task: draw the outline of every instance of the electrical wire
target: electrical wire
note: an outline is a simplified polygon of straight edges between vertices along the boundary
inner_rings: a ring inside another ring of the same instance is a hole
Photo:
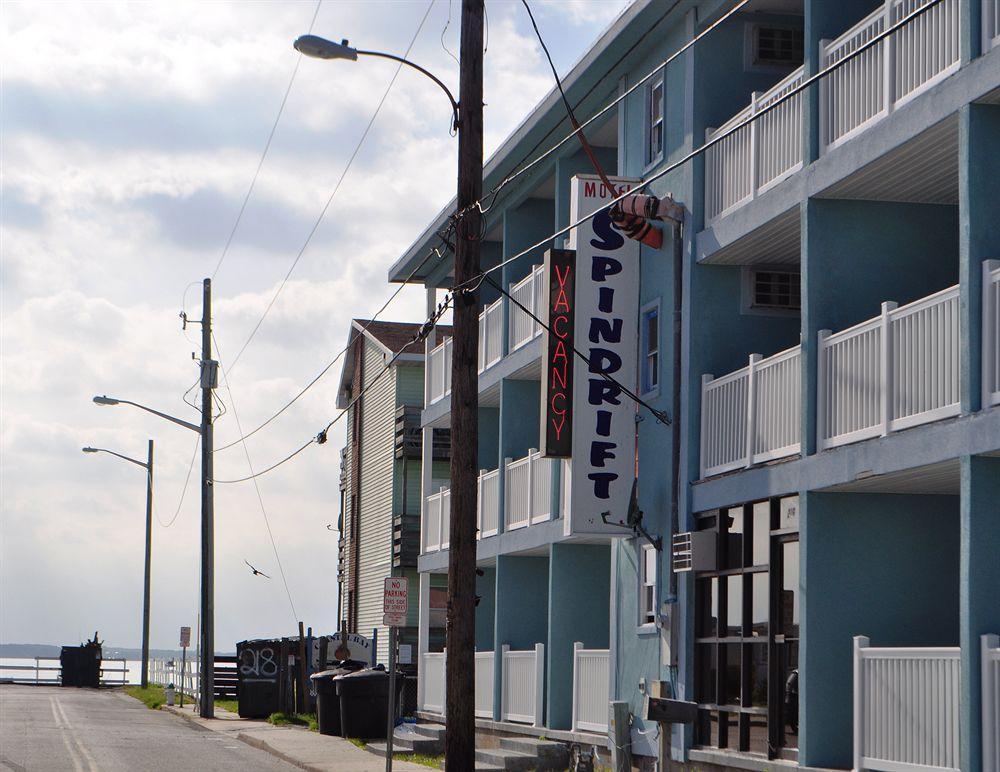
[[[184,483],[182,487],[180,497],[174,514],[169,522],[165,523],[161,520],[157,511],[157,520],[163,528],[168,528],[172,526],[177,519],[179,515],[186,493],[195,461],[197,456],[201,438],[199,433],[196,442]]]
[[[404,289],[420,269],[424,267],[430,258],[436,254],[440,260],[442,256],[439,249],[431,249],[420,264],[415,267],[408,277],[404,280],[360,330],[349,336],[347,345],[339,351],[331,361],[289,401],[282,407],[254,429],[236,440],[217,448],[212,452],[221,452],[234,446],[263,429],[281,415],[320,380],[341,358],[348,351],[355,340],[360,336],[366,333],[369,328]]]
[[[280,576],[288,599],[293,617],[293,623],[297,624],[299,620],[290,591],[287,580],[272,531],[260,489],[254,474],[253,464],[244,439],[243,446],[248,468],[252,476],[256,494],[267,532],[278,567]],[[228,380],[226,368],[222,365],[222,353],[213,332],[212,337],[219,363],[219,367],[223,375],[223,381],[228,392],[238,430],[242,433],[235,399]]]
[[[237,230],[239,226],[269,150],[278,125],[281,118],[302,60],[302,54],[299,53],[283,96],[276,116],[272,125],[260,158],[231,230],[223,248],[222,252],[211,276],[214,279],[227,255]],[[311,34],[323,0],[317,0],[316,6],[308,30]]]
[[[564,235],[609,209],[622,200],[645,189],[652,183],[664,177],[745,127],[776,109],[831,72],[836,70],[879,43],[915,18],[925,13],[944,0],[930,0],[927,4],[911,12],[892,25],[880,32],[833,64],[802,80],[798,86],[790,89],[772,102],[724,132],[718,134],[708,141],[634,186],[628,191],[599,206],[595,210],[493,266],[452,287],[453,292],[463,291],[470,285],[482,283],[483,278],[533,251],[546,246],[556,238]]]
[[[338,180],[307,235],[305,240],[271,298],[260,318],[230,364],[230,371],[234,369],[249,345],[253,340],[306,250],[343,183],[371,130],[403,66],[400,61],[352,152]],[[407,58],[427,19],[434,2],[431,0],[403,56]]]

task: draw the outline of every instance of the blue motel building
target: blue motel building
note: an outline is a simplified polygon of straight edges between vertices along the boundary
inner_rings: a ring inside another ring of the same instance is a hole
[[[480,287],[476,723],[482,733],[522,734],[596,747],[604,764],[628,751],[634,769],[751,769],[1000,770],[1000,214],[1000,1],[992,0],[635,0],[563,79],[581,121],[627,94],[585,129],[603,168],[626,188],[656,176],[647,191],[684,206],[682,227],[662,221],[663,247],[635,246],[625,269],[637,284],[626,310],[631,358],[621,374],[648,407],[629,404],[638,512],[612,507],[607,528],[583,528],[577,513],[593,507],[574,482],[586,458],[545,453],[546,331],[533,317],[552,309],[546,251],[580,247],[573,235],[544,241],[580,213],[577,193],[595,171],[574,138],[501,188],[487,214],[481,267],[502,266]],[[428,455],[422,466],[419,577],[419,714],[427,720],[443,721],[449,494],[448,465]],[[487,192],[571,132],[558,92],[552,91],[524,120],[485,165]],[[450,252],[426,261],[455,204],[441,212],[390,269],[389,279],[423,284],[431,311],[454,280]],[[429,455],[450,421],[451,333],[437,331],[426,340],[422,446]],[[659,697],[695,704],[693,721],[671,724],[649,716]],[[578,317],[576,345],[590,346]]]

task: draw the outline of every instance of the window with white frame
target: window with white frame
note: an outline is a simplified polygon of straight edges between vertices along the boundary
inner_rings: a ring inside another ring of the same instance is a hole
[[[660,330],[659,317],[660,313],[659,300],[644,307],[641,312],[641,349],[642,355],[640,364],[642,393],[649,393],[657,390],[659,386],[660,352]]]
[[[639,620],[639,625],[650,625],[655,623],[656,615],[656,585],[657,551],[652,545],[643,544],[640,549],[640,586],[639,609],[640,613]]]
[[[647,164],[654,163],[662,157],[664,138],[664,83],[662,76],[655,80],[649,85],[647,95]]]

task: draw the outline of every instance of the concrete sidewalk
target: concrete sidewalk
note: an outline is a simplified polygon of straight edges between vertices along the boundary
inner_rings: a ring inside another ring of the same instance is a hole
[[[233,713],[216,708],[216,719],[201,719],[192,707],[186,704],[184,708],[163,706],[161,710],[173,713],[207,730],[227,734],[248,745],[265,751],[299,768],[313,772],[385,772],[385,759],[362,749],[341,737],[322,735],[302,727],[277,727],[260,720],[242,719]],[[394,759],[393,769],[402,772],[427,772],[429,767]]]

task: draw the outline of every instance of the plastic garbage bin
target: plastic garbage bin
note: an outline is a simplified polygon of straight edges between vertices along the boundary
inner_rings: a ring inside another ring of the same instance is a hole
[[[340,704],[334,683],[335,678],[361,669],[363,664],[350,661],[344,661],[334,668],[312,674],[310,678],[315,683],[317,698],[317,719],[320,734],[341,736],[341,721]]]
[[[336,677],[334,683],[340,705],[341,733],[344,737],[371,739],[385,739],[386,732],[389,692],[389,674],[382,669],[367,669]],[[398,705],[399,694],[403,684],[403,678],[397,677],[394,704]]]

